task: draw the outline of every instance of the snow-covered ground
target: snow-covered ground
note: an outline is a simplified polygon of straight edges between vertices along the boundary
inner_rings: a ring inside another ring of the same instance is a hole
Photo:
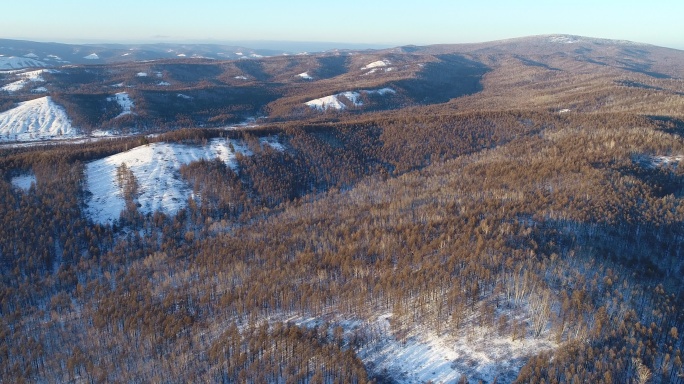
[[[27,191],[29,190],[32,183],[34,184],[36,183],[36,179],[35,175],[31,174],[27,174],[29,175],[22,175],[14,177],[11,179],[11,183],[14,187]]]
[[[354,106],[362,106],[363,102],[360,100],[361,94],[377,94],[382,96],[395,93],[397,92],[390,88],[381,88],[383,89],[371,90],[349,91],[323,97],[306,102],[305,105],[320,111],[325,111],[330,109],[339,110],[343,110],[347,108],[347,104],[345,100],[352,104]]]
[[[96,60],[100,59],[99,57],[95,52],[84,57],[84,59],[91,60]]]
[[[237,79],[242,80],[247,80],[249,79],[245,76],[236,76],[233,78]]]
[[[115,96],[107,98],[108,101],[116,101],[122,109],[122,112],[116,117],[120,117],[125,115],[132,114],[131,110],[134,106],[134,104],[127,92],[120,92],[115,94]]]
[[[214,139],[204,146],[197,146],[168,143],[158,143],[137,147],[131,150],[86,164],[86,189],[93,194],[87,202],[87,214],[95,223],[110,223],[118,219],[125,206],[124,196],[116,180],[116,169],[123,163],[131,170],[138,184],[137,204],[140,204],[139,211],[144,214],[160,211],[172,215],[187,204],[188,198],[192,197],[192,188],[180,177],[179,170],[181,165],[202,159],[220,159],[233,169],[237,169],[235,154],[251,155],[249,149],[241,142],[225,139]],[[262,143],[269,145],[278,150],[282,150],[282,145],[274,138],[263,138]]]
[[[176,97],[181,98],[187,100],[192,100],[193,98],[194,97],[183,94],[180,93],[176,95],[178,96]]]
[[[0,141],[22,141],[44,139],[53,139],[57,138],[61,139],[72,138],[79,136],[79,132],[72,126],[68,117],[64,109],[53,102],[49,96],[44,97],[20,103],[16,108],[0,113]]]
[[[7,70],[27,68],[34,68],[45,67],[47,66],[44,62],[38,61],[34,59],[22,57],[17,57],[11,56],[9,57],[0,57],[0,70]]]
[[[345,337],[348,341],[355,333],[366,338],[366,343],[355,351],[371,374],[385,378],[399,384],[438,383],[456,383],[464,374],[472,384],[481,380],[486,383],[492,383],[496,379],[500,383],[508,383],[513,381],[527,358],[543,351],[554,349],[558,347],[552,340],[552,335],[548,333],[537,339],[530,337],[513,341],[509,335],[499,336],[496,330],[480,327],[473,322],[469,331],[462,331],[457,336],[439,335],[428,330],[410,332],[404,340],[397,340],[391,329],[392,313],[386,313],[367,321],[353,320],[327,319],[332,327],[339,326],[343,328]],[[321,326],[324,320],[318,318],[294,316],[285,320],[299,326],[308,327]]]
[[[363,69],[361,70],[376,68],[381,67],[385,67],[392,64],[391,63],[389,60],[379,60],[381,61],[376,61],[368,64],[360,69]]]
[[[28,84],[32,82],[43,82],[45,81],[41,75],[44,73],[55,73],[59,71],[43,69],[39,70],[31,71],[19,73],[15,75],[19,80],[9,84],[3,86],[0,90],[10,92],[14,92],[18,91],[22,89]]]
[[[149,75],[145,72],[140,72],[135,75],[138,77],[146,77]]]
[[[303,79],[308,80],[313,80],[313,76],[312,78],[308,73],[309,72],[304,72],[297,75],[297,76]]]
[[[162,81],[157,84],[160,86],[168,86],[172,85],[170,83],[165,81]]]

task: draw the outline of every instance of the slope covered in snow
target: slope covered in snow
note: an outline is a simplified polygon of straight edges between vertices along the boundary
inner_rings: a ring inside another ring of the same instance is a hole
[[[237,167],[235,157],[236,151],[246,156],[251,154],[247,147],[238,142],[225,139],[215,139],[203,146],[196,146],[166,143],[156,143],[139,147],[89,163],[86,167],[87,189],[93,194],[87,203],[87,214],[96,223],[111,223],[119,218],[121,212],[125,207],[125,199],[116,179],[117,169],[123,162],[130,169],[138,184],[137,202],[141,213],[146,214],[159,210],[167,214],[172,215],[185,206],[192,193],[192,188],[178,175],[181,165],[202,159],[220,159],[233,169]],[[261,141],[279,150],[283,147],[272,139],[265,139]]]
[[[309,72],[304,72],[297,75],[297,76],[303,79],[308,80],[313,80],[313,76],[312,78],[308,73]]]
[[[55,73],[58,71],[42,69],[38,70],[32,71],[16,74],[16,78],[20,79],[4,86],[0,90],[8,92],[14,92],[18,91],[22,89],[31,82],[43,82],[45,81],[41,75],[44,73]]]
[[[11,57],[0,57],[0,70],[10,70],[14,69],[31,68],[44,67],[48,66],[45,63],[31,58],[9,56]]]
[[[376,90],[371,90],[349,91],[323,97],[306,102],[305,104],[313,109],[316,109],[320,111],[325,111],[330,109],[339,110],[343,110],[347,108],[347,104],[345,100],[352,104],[354,106],[362,106],[363,102],[360,100],[361,94],[374,94],[383,95],[396,93],[397,92],[390,88],[383,88]]]
[[[64,109],[53,102],[49,96],[44,97],[24,102],[17,107],[13,109],[0,113],[0,141],[4,140],[13,141],[23,141],[39,139],[65,138],[78,136],[78,131],[72,126],[68,117]]]
[[[391,63],[391,62],[387,60],[379,60],[381,61],[376,61],[368,64],[360,69],[363,69],[361,70],[376,68],[381,67],[385,67],[392,64]]]
[[[127,92],[120,92],[115,94],[115,96],[107,98],[108,101],[116,101],[122,109],[122,112],[116,117],[127,115],[132,113],[131,109],[133,108],[134,104]]]

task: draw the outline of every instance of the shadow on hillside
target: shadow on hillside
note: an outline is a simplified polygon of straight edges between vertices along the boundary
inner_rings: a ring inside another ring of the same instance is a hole
[[[249,76],[252,77],[258,81],[269,81],[272,77],[264,70],[262,61],[252,60],[235,60],[235,66]]]
[[[320,67],[316,70],[317,77],[321,79],[327,79],[336,77],[344,74],[348,71],[346,65],[348,57],[346,56],[328,56],[324,57],[317,58]]]
[[[631,61],[618,61],[617,63],[623,66],[618,66],[618,68],[632,72],[637,73],[643,74],[654,78],[661,79],[669,79],[672,77],[666,74],[650,71],[652,65],[647,63],[639,63]]]
[[[527,66],[538,67],[546,69],[552,71],[560,71],[560,69],[558,68],[552,67],[544,63],[528,59],[518,56],[515,57],[523,64]]]
[[[651,115],[646,117],[659,124],[659,129],[665,132],[680,136],[684,138],[684,120],[668,116]]]
[[[455,54],[439,55],[440,62],[426,63],[418,78],[397,81],[392,83],[393,86],[403,90],[409,98],[415,102],[423,104],[443,103],[455,98],[476,93],[482,91],[481,78],[491,69],[481,63],[469,59],[463,56]]]

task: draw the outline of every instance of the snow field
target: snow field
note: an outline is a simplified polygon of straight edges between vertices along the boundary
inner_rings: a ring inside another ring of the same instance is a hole
[[[108,101],[116,101],[122,109],[122,112],[116,117],[120,117],[125,115],[132,114],[132,109],[134,106],[134,104],[130,97],[128,93],[124,92],[120,92],[111,97],[107,98]]]
[[[149,214],[158,210],[170,215],[174,215],[187,204],[188,199],[192,197],[192,189],[179,174],[180,166],[202,159],[219,159],[233,169],[237,170],[236,152],[247,156],[251,155],[249,149],[240,142],[224,139],[213,139],[205,146],[195,146],[171,143],[158,143],[137,147],[131,150],[86,164],[86,188],[92,195],[87,202],[86,214],[95,222],[100,224],[111,223],[119,219],[121,211],[125,209],[125,200],[116,178],[116,169],[123,163],[131,170],[138,184],[137,202],[141,213]],[[277,150],[283,150],[282,145],[274,138],[262,138],[262,143],[270,145]]]
[[[11,184],[15,187],[25,191],[29,190],[32,183],[34,184],[36,183],[36,179],[35,175],[31,174],[27,175],[23,175],[14,177],[11,180]]]
[[[27,68],[46,67],[47,65],[43,62],[34,59],[10,56],[11,57],[0,57],[0,70],[9,70]]]
[[[20,103],[16,108],[0,113],[0,141],[4,140],[15,141],[24,141],[38,139],[67,138],[71,138],[79,136],[79,132],[72,126],[68,117],[63,108],[54,103],[48,95],[44,97]]]
[[[316,109],[320,111],[325,111],[330,109],[339,110],[343,110],[347,108],[347,106],[343,100],[347,100],[354,106],[362,106],[363,102],[360,100],[361,94],[377,94],[382,96],[395,93],[397,92],[390,88],[384,88],[376,90],[371,90],[349,91],[323,97],[306,102],[305,104],[313,109]]]
[[[313,76],[312,78],[308,73],[309,72],[304,72],[299,74],[296,76],[306,80],[313,80]]]
[[[0,90],[8,92],[14,92],[18,91],[22,89],[31,82],[45,82],[41,75],[44,73],[56,73],[59,71],[42,69],[39,70],[24,72],[16,74],[16,76],[19,80],[9,84],[3,86]]]
[[[363,69],[361,70],[376,68],[381,67],[385,67],[392,64],[391,63],[389,60],[379,60],[381,61],[376,61],[368,64],[360,69]]]
[[[98,60],[100,59],[98,55],[95,52],[84,57],[84,59],[91,60]]]

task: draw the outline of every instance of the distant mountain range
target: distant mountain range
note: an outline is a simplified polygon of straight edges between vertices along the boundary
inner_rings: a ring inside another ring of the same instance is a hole
[[[99,131],[118,132],[126,131],[147,132],[190,126],[223,126],[261,117],[277,121],[297,119],[328,119],[332,116],[355,115],[371,111],[393,110],[422,105],[448,103],[454,108],[531,108],[549,111],[608,111],[643,110],[656,112],[672,102],[672,97],[684,94],[680,79],[684,73],[684,51],[630,42],[565,35],[545,35],[476,44],[409,46],[375,50],[338,50],[314,53],[297,53],[268,49],[254,49],[238,46],[197,44],[99,45],[77,45],[0,40],[0,117],[14,125],[0,127],[4,139],[49,137],[49,132],[73,132],[72,127],[83,134]],[[14,109],[21,107],[20,102],[50,96],[51,117],[59,107],[69,116],[71,126],[42,133],[27,126],[18,131]]]

